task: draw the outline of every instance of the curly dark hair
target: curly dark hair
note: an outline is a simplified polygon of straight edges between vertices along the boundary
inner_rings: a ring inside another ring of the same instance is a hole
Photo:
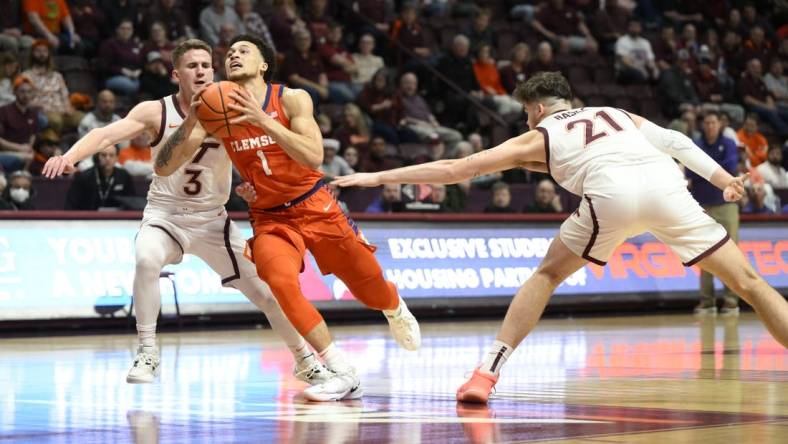
[[[525,103],[547,98],[556,98],[568,101],[572,101],[572,92],[567,80],[560,72],[539,72],[524,82],[519,82],[513,94],[516,99]]]
[[[264,75],[264,81],[270,81],[276,73],[277,65],[276,53],[272,47],[268,45],[260,38],[249,34],[241,34],[232,39],[229,45],[230,46],[240,41],[248,42],[254,44],[260,52],[264,61],[268,64],[268,68]]]

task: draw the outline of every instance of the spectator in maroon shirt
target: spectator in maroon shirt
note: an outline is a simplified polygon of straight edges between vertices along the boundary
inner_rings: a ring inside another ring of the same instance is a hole
[[[389,76],[386,69],[382,68],[375,73],[371,81],[366,84],[359,97],[359,104],[364,111],[371,116],[373,123],[372,130],[373,134],[381,135],[389,143],[397,145],[401,142],[396,128],[398,119],[398,102],[395,96],[394,89],[389,80]]]
[[[428,38],[422,26],[418,21],[418,11],[416,5],[411,3],[407,3],[402,6],[400,18],[396,19],[391,28],[390,39],[392,50],[394,51],[396,63],[406,71],[415,70],[420,66],[419,61],[426,62],[430,57],[432,52]],[[415,55],[415,59],[411,59],[410,55],[400,50],[396,44],[398,42]]]
[[[652,45],[655,56],[656,63],[660,70],[669,69],[674,62],[678,44],[676,40],[675,31],[672,25],[666,25],[662,27],[660,37],[656,41],[652,42]]]
[[[579,52],[596,53],[598,49],[598,44],[588,28],[582,15],[576,10],[566,5],[564,0],[552,0],[539,10],[531,24],[534,29],[558,47],[562,53],[569,52]]]
[[[134,96],[139,89],[139,78],[142,66],[142,53],[140,44],[133,40],[134,29],[132,19],[122,19],[117,28],[115,37],[104,42],[99,49],[99,56],[104,72],[108,77],[105,82],[105,87],[116,93],[127,96]]]
[[[777,107],[774,99],[768,91],[762,79],[762,66],[759,59],[753,58],[747,62],[747,71],[741,78],[738,83],[738,92],[742,102],[747,106],[748,111],[755,112],[761,119],[769,122],[779,134],[782,138],[788,136],[788,112]]]
[[[554,61],[552,47],[548,41],[542,41],[537,48],[537,58],[528,63],[525,70],[526,76],[527,78],[538,72],[545,71],[558,71],[560,70],[558,66]]]
[[[104,37],[104,25],[106,21],[106,17],[104,13],[97,5],[95,0],[72,0],[68,2],[69,8],[74,25],[80,36],[84,51],[83,55],[87,57],[92,57]]]
[[[531,55],[530,48],[527,43],[521,42],[513,47],[510,53],[510,63],[500,69],[501,82],[508,93],[512,94],[518,82],[524,82],[526,79],[526,68],[531,59]]]
[[[0,108],[0,166],[8,172],[24,168],[33,158],[32,144],[38,127],[39,115],[39,110],[29,105],[33,98],[34,85],[30,79],[24,76],[17,76],[14,82],[15,101]]]
[[[763,66],[768,66],[773,54],[773,48],[772,43],[765,38],[765,33],[763,28],[759,26],[755,26],[750,29],[749,38],[744,41],[744,54],[745,60],[749,60],[753,58],[758,58]]]
[[[735,8],[733,8],[729,11],[727,20],[725,24],[722,28],[728,30],[735,32],[742,37],[744,37],[748,34],[748,30],[742,21],[742,18],[740,10]]]
[[[472,23],[468,27],[463,34],[467,36],[470,41],[471,51],[475,53],[477,48],[482,44],[485,43],[495,48],[496,44],[493,31],[490,26],[490,22],[492,17],[492,12],[486,8],[480,8],[475,14]]]
[[[616,41],[620,37],[627,33],[628,25],[631,14],[628,10],[619,6],[618,0],[608,0],[605,4],[605,8],[597,10],[594,14],[592,22],[594,33],[607,53],[612,53]]]
[[[164,63],[169,73],[173,70],[172,59],[172,55],[175,45],[168,37],[169,33],[164,22],[158,21],[152,22],[148,33],[149,38],[142,47],[142,54],[143,59],[147,60],[147,55],[152,52],[157,52]]]
[[[742,23],[745,29],[751,29],[757,26],[761,28],[771,41],[775,38],[775,32],[769,21],[758,15],[756,7],[753,3],[746,3],[742,9]]]
[[[366,172],[375,172],[387,170],[399,167],[403,165],[402,160],[387,154],[387,148],[385,139],[379,137],[373,137],[370,143],[368,152],[361,162],[361,171]]]
[[[722,55],[724,62],[724,68],[728,75],[734,79],[738,79],[745,68],[746,60],[742,43],[742,38],[738,33],[728,30],[725,34],[722,44]]]
[[[143,24],[142,29],[146,32],[150,31],[153,23],[157,21],[161,22],[165,25],[168,40],[178,43],[188,38],[192,38],[196,36],[195,32],[189,24],[187,19],[187,15],[178,4],[178,0],[156,0],[143,17]],[[142,37],[150,38],[149,34]]]
[[[342,93],[344,102],[355,101],[360,91],[352,82],[351,76],[359,70],[353,60],[351,53],[344,47],[343,40],[343,26],[337,22],[331,22],[328,27],[328,31],[326,35],[325,42],[319,46],[318,52],[321,57],[326,73],[330,85]]]
[[[723,89],[722,85],[716,71],[714,70],[711,59],[701,55],[698,68],[694,75],[694,84],[698,97],[702,103],[702,111],[726,112],[736,123],[743,121],[744,117],[744,108],[733,102],[732,97],[726,93],[728,89]]]
[[[360,36],[366,34],[370,34],[374,37],[376,44],[375,53],[382,54],[383,51],[382,42],[386,41],[386,36],[390,29],[390,20],[392,16],[393,8],[393,2],[386,0],[359,0],[355,2],[358,9],[358,15],[353,14],[350,18],[351,22],[351,29],[355,35]],[[369,24],[365,19],[372,20]]]
[[[314,103],[318,104],[322,101],[327,101],[335,103],[345,103],[352,100],[346,89],[334,82],[329,82],[322,60],[318,53],[311,50],[312,42],[310,33],[305,29],[299,29],[294,34],[294,50],[285,57],[281,70],[282,78],[287,80],[291,85],[306,90],[312,98]]]
[[[298,15],[294,0],[274,0],[274,12],[269,19],[269,28],[276,47],[279,53],[287,53],[293,49],[294,34],[296,30],[306,29],[306,24]]]
[[[313,40],[319,45],[325,42],[325,40],[329,31],[329,25],[332,20],[331,16],[327,12],[328,0],[309,0],[304,10],[303,17],[305,23],[312,36]]]

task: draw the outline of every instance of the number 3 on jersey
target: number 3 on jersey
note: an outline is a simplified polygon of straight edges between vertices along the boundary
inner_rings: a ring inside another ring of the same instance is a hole
[[[265,174],[268,176],[272,175],[272,171],[269,166],[267,159],[263,151],[264,150],[257,150],[256,152],[258,157],[259,157],[261,162],[262,168]]]

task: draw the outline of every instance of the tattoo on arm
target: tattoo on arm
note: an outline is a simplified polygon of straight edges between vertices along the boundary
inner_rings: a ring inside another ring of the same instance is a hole
[[[186,136],[186,132],[183,126],[181,126],[170,136],[156,157],[155,165],[158,169],[164,167],[169,163],[172,158],[174,148],[181,143],[182,143]]]

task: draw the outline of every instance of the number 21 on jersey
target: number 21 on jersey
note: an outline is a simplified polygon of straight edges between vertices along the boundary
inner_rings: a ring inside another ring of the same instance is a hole
[[[623,129],[608,113],[603,110],[600,110],[594,114],[594,119],[579,119],[571,121],[566,124],[566,128],[567,132],[571,132],[577,125],[581,125],[585,128],[583,148],[584,148],[595,141],[609,135],[608,132],[604,131],[595,132],[594,128],[596,119],[599,118],[602,120],[611,128],[616,132],[622,131]]]

